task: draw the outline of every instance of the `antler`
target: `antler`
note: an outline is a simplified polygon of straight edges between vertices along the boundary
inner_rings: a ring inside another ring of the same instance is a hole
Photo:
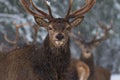
[[[12,41],[8,39],[7,35],[5,33],[4,36],[5,40],[8,42],[12,44],[16,44],[19,38],[19,28],[24,27],[22,26],[28,25],[32,26],[33,30],[34,28],[34,33],[33,42],[31,43],[35,43],[37,38],[37,34],[39,29],[39,26],[37,24],[33,25],[31,23],[29,24],[30,23],[17,24],[14,22],[13,23],[16,29],[16,35],[15,40]]]
[[[86,0],[86,1],[85,5],[81,8],[77,10],[73,11],[75,12],[70,13],[71,8],[73,1],[74,0],[70,0],[69,7],[67,14],[65,18],[69,18],[67,19],[72,18],[74,18],[78,16],[84,16],[84,14],[88,12],[93,6],[95,4],[96,0]]]
[[[28,23],[19,24],[19,25],[14,22],[13,23],[16,29],[16,35],[15,40],[12,41],[8,39],[7,35],[5,33],[4,37],[6,41],[12,44],[16,44],[19,38],[19,31],[18,31],[20,27],[21,27],[27,24]]]
[[[98,23],[102,30],[103,29],[104,30],[104,34],[101,38],[97,39],[98,32],[97,34],[96,32],[96,34],[91,42],[88,43],[93,44],[97,44],[101,42],[106,39],[109,33],[109,32],[112,28],[112,23],[113,25],[112,19],[111,22],[109,26],[107,26],[104,24],[100,22]]]
[[[98,31],[92,40],[88,42],[86,42],[83,38],[83,37],[79,31],[78,34],[79,37],[78,37],[72,33],[70,34],[71,38],[72,36],[74,40],[75,38],[75,43],[79,45],[85,44],[94,46],[94,47],[98,45],[98,44],[106,39],[108,35],[110,30],[112,29],[112,25],[113,23],[112,20],[109,27],[104,24],[100,22],[99,23],[99,27],[100,27],[104,30],[104,34],[101,38],[97,39],[98,33]]]
[[[65,17],[66,19],[68,17],[72,8],[73,2],[73,0],[70,0],[69,2],[69,6],[68,11]]]
[[[48,9],[50,17],[53,18],[51,9],[48,1],[44,0]]]
[[[47,1],[45,0],[44,0],[47,6],[49,13],[50,14],[48,14],[37,8],[35,4],[34,4],[32,0],[30,0],[30,2],[32,5],[32,7],[38,12],[35,12],[31,9],[30,8],[26,0],[20,0],[22,5],[23,5],[26,10],[31,14],[37,17],[44,19],[49,19],[53,18],[51,11],[51,9]],[[39,15],[39,13],[40,13],[40,14]]]

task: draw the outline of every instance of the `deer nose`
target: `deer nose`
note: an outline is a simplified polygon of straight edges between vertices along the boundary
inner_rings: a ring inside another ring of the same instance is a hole
[[[56,37],[58,40],[62,40],[64,38],[64,34],[63,36],[60,32]]]

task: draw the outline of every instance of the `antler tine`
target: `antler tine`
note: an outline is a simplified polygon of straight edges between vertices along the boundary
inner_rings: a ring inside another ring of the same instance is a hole
[[[40,13],[45,17],[49,19],[52,18],[51,13],[50,16],[46,13],[36,7],[36,6],[32,0],[30,0],[30,2],[35,10]]]
[[[50,6],[49,2],[46,0],[44,0],[48,9],[50,17],[53,18],[52,12]]]
[[[83,10],[76,12],[76,15],[83,15],[87,12],[92,8],[96,1],[97,0],[90,0],[92,1],[88,0],[86,1],[87,5],[87,6],[83,8]]]
[[[4,37],[6,41],[12,44],[16,44],[18,39],[19,34],[18,29],[19,29],[19,25],[16,24],[16,23],[12,23],[16,26],[16,35],[15,40],[12,41],[8,39],[7,35],[5,33]],[[21,26],[21,25],[20,24],[20,26]]]
[[[25,10],[31,14],[37,17],[39,17],[43,19],[47,18],[49,17],[45,15],[47,14],[41,11],[41,13],[42,15],[39,14],[35,12],[31,9],[30,9],[28,4],[26,0],[20,0],[21,3]],[[37,11],[37,6],[36,8],[34,4],[34,7]],[[30,2],[31,2],[31,1],[30,0]],[[32,3],[32,5],[33,5],[33,4]],[[40,11],[40,10],[39,9],[39,11]]]
[[[73,2],[73,0],[70,0],[69,3],[69,7],[67,13],[65,17],[66,19],[68,17],[72,8]]]
[[[80,15],[82,16],[92,8],[96,1],[97,0],[86,0],[86,2],[85,6],[84,6],[81,8],[77,10],[72,13],[70,13],[69,18],[73,18]]]
[[[16,40],[17,36],[14,41],[9,40],[6,34],[4,34],[4,38],[8,43],[15,44],[17,43],[17,38]],[[16,35],[18,35],[17,32],[16,30]]]

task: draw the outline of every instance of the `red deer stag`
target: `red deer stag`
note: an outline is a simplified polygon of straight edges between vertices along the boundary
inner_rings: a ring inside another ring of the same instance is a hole
[[[92,40],[88,42],[83,39],[82,34],[81,36],[79,32],[79,37],[81,38],[78,38],[73,34],[70,35],[75,39],[75,43],[80,46],[80,47],[82,51],[80,58],[80,62],[81,61],[87,64],[90,70],[90,74],[88,80],[110,80],[110,75],[111,75],[110,71],[102,67],[96,67],[94,63],[94,57],[92,52],[95,47],[96,49],[96,45],[97,47],[102,41],[106,39],[108,34],[112,27],[112,22],[111,25],[109,28],[104,25],[105,24],[99,23],[100,27],[104,30],[104,34],[101,38],[97,39],[98,32],[96,35],[97,36],[94,36],[93,40]]]
[[[70,57],[69,39],[69,35],[70,30],[82,22],[83,19],[85,14],[86,13],[91,9],[96,1],[97,0],[86,0],[85,4],[86,5],[81,8],[72,12],[71,11],[73,0],[70,0],[69,2],[69,6],[68,11],[65,17],[63,18],[54,18],[52,14],[51,9],[47,1],[45,0],[44,0],[46,5],[48,9],[49,14],[46,13],[36,7],[32,0],[30,0],[30,2],[27,1],[29,0],[20,0],[21,3],[26,10],[27,11],[34,16],[35,20],[38,25],[42,26],[47,29],[48,33],[48,34],[42,46],[41,47],[34,45],[25,46],[25,47],[14,50],[10,52],[9,53],[6,57],[5,61],[2,61],[0,65],[0,80],[65,80],[65,76],[70,63]],[[31,10],[30,6],[34,7]],[[33,9],[35,10],[32,10]]]

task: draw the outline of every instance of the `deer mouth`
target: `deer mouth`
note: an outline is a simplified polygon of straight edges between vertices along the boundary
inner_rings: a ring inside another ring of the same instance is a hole
[[[54,44],[57,48],[58,47],[64,46],[65,43],[64,40],[60,41],[59,40],[55,40]]]
[[[55,41],[55,44],[59,45],[63,45],[64,42],[62,41]]]
[[[53,35],[52,41],[53,45],[57,48],[62,47],[66,44],[67,40],[68,39],[64,37],[64,38],[61,37],[62,35],[54,34],[56,35]],[[65,35],[63,35],[63,36],[64,36]],[[58,38],[58,36],[59,36],[59,37]],[[60,38],[61,38],[61,39],[60,40]]]

